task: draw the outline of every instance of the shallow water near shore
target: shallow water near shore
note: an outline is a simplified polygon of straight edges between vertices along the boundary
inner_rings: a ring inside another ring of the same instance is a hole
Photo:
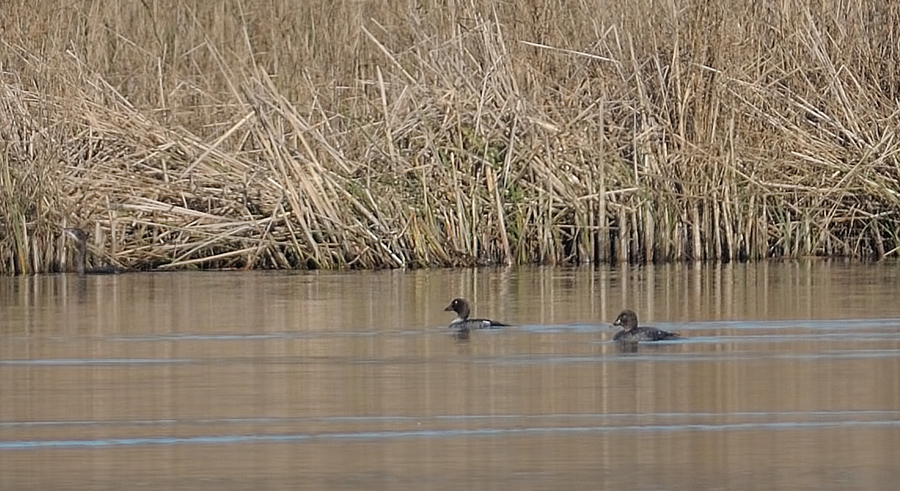
[[[894,489],[900,478],[900,339],[899,264],[809,260],[750,264],[619,267],[282,273],[268,272],[147,273],[79,278],[69,275],[0,278],[0,489],[389,489],[393,490],[509,489]],[[684,339],[623,350],[612,343],[614,317],[624,306],[636,310],[642,323],[681,333]],[[442,308],[456,295],[470,298],[475,314],[515,324],[510,328],[473,332],[467,341],[454,338],[445,326],[454,317]]]

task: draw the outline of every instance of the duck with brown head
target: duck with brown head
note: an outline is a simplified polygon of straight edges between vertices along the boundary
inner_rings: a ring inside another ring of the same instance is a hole
[[[640,341],[659,341],[680,338],[679,334],[666,331],[651,327],[643,326],[639,326],[636,313],[632,310],[626,309],[619,314],[613,325],[619,327],[623,328],[615,334],[613,340],[622,343],[636,343]]]
[[[74,240],[76,244],[75,265],[76,272],[81,276],[88,274],[117,274],[123,271],[118,268],[110,265],[92,268],[86,268],[87,244],[89,236],[85,231],[79,228],[64,228],[63,231],[65,235]]]
[[[462,298],[456,298],[443,310],[456,312],[457,316],[448,326],[459,331],[468,331],[472,329],[488,329],[509,326],[509,324],[504,323],[488,319],[477,318],[473,319],[469,319],[470,309],[468,302]]]

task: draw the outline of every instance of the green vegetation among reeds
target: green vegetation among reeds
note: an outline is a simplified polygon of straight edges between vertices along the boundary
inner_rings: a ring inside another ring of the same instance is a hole
[[[4,0],[0,14],[0,271],[13,274],[70,268],[72,251],[60,228],[79,226],[91,232],[92,261],[136,268],[238,267],[245,268],[365,268],[498,263],[569,263],[614,261],[733,260],[814,255],[877,258],[899,252],[900,170],[900,4],[888,1],[855,2],[794,0],[546,1],[426,1],[148,0],[125,2]]]

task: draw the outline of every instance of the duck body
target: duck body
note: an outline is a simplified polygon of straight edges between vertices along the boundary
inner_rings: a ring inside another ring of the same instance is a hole
[[[454,328],[460,330],[489,329],[510,326],[504,323],[487,319],[465,319],[455,318],[449,325],[450,328]]]
[[[624,330],[617,332],[614,336],[613,341],[622,342],[657,341],[671,339],[676,339],[680,337],[677,333],[670,332],[651,327],[638,327],[628,331]]]
[[[614,335],[613,340],[622,343],[636,343],[640,341],[657,341],[681,338],[679,334],[645,326],[638,326],[637,316],[633,311],[626,309],[619,314],[613,325],[623,328]]]
[[[443,310],[448,311],[453,311],[457,313],[457,317],[450,323],[448,327],[461,331],[466,331],[478,329],[487,329],[505,327],[510,325],[508,324],[488,319],[477,318],[469,319],[470,309],[468,302],[464,299],[460,298],[456,298]]]

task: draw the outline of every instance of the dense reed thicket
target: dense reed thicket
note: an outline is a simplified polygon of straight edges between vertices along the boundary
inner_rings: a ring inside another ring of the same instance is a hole
[[[518,2],[444,1],[145,0],[141,2],[6,0],[0,7],[0,270],[10,274],[63,269],[72,253],[60,228],[78,226],[90,231],[93,260],[131,267],[359,268],[542,262],[733,260],[814,255],[873,257],[897,255],[900,206],[898,116],[900,112],[900,5],[890,1],[788,0],[635,0],[627,2],[527,0]]]

